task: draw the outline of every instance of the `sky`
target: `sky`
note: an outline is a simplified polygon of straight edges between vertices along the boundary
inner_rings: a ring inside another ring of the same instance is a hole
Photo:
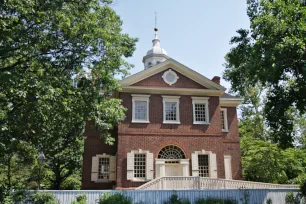
[[[136,66],[130,71],[133,74],[144,69],[142,58],[152,46],[152,41],[154,37],[155,17],[155,12],[157,12],[157,19],[158,35],[161,45],[167,52],[168,56],[172,58],[203,75],[211,79],[215,76],[222,76],[225,69],[223,65],[225,62],[224,57],[232,46],[229,42],[231,38],[236,35],[236,30],[249,27],[249,20],[246,14],[246,0],[216,0],[212,1],[204,0],[140,0],[115,0],[112,7],[121,18],[123,22],[122,28],[124,33],[128,33],[132,37],[137,37],[139,40],[136,45],[136,50],[132,56],[126,60]],[[222,79],[220,84],[229,89],[231,84]]]

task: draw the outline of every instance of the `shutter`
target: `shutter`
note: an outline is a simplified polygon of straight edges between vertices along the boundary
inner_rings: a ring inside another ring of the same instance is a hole
[[[210,168],[211,172],[210,177],[213,178],[218,178],[217,173],[217,163],[216,154],[212,153],[210,155],[210,161],[209,159],[210,164]]]
[[[91,176],[91,181],[92,181],[96,182],[98,179],[99,162],[99,157],[94,156],[93,158],[92,156],[92,161]]]
[[[127,153],[127,180],[132,180],[134,177],[134,153]]]
[[[150,152],[146,153],[146,179],[148,180],[152,180],[153,178],[154,169],[153,168],[153,153],[148,153]]]
[[[191,154],[192,164],[192,176],[199,176],[199,172],[198,161],[198,155],[197,153],[193,153]]]
[[[110,156],[109,161],[110,162],[109,179],[111,181],[116,181],[116,156]]]
[[[231,181],[232,177],[231,162],[231,156],[225,155],[224,154],[224,158],[225,174],[225,179],[230,179]]]

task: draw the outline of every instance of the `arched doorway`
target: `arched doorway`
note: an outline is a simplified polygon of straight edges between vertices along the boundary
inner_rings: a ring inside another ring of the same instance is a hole
[[[189,176],[189,159],[186,159],[186,155],[182,149],[174,145],[168,145],[163,148],[159,151],[158,156],[156,160],[156,177],[169,176]]]

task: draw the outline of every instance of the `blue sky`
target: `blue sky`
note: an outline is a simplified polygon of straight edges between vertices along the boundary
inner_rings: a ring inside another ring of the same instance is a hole
[[[246,0],[213,0],[215,1],[201,0],[184,1],[182,0],[115,0],[112,7],[123,20],[123,31],[133,37],[138,37],[139,41],[136,45],[136,50],[133,55],[128,61],[136,66],[130,71],[133,74],[144,69],[142,58],[148,49],[152,48],[152,40],[154,36],[154,31],[155,21],[154,12],[158,12],[158,35],[161,42],[161,47],[165,49],[170,57],[211,79],[214,76],[222,76],[224,69],[224,56],[230,49],[229,41],[236,33],[236,29],[249,27],[249,20],[246,14]],[[221,84],[227,88],[230,88],[230,84],[222,79]]]

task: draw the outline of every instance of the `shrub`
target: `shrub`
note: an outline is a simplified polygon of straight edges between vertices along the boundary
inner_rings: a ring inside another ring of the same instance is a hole
[[[87,197],[86,194],[83,194],[76,196],[76,201],[73,201],[72,204],[86,204]]]
[[[186,198],[180,199],[177,194],[173,194],[168,201],[165,201],[164,204],[190,204],[190,201],[187,199]]]
[[[286,204],[295,204],[295,200],[294,196],[292,192],[290,192],[286,194],[285,201]]]
[[[301,192],[304,197],[306,197],[306,179],[304,179],[301,183],[300,188]]]
[[[118,193],[113,194],[107,193],[105,193],[99,197],[99,201],[98,204],[116,204],[114,203],[119,204],[133,204],[131,198],[125,195]]]
[[[80,190],[81,188],[81,183],[80,178],[79,178],[76,176],[71,176],[69,177],[63,181],[60,187],[63,190]]]
[[[59,202],[52,193],[41,192],[37,192],[35,193],[30,195],[29,198],[29,203],[34,204],[59,204]]]
[[[272,199],[270,197],[268,200],[267,198],[266,204],[272,204]]]
[[[238,201],[235,200],[230,198],[223,199],[221,198],[215,198],[210,197],[206,198],[201,198],[196,200],[195,203],[196,204],[238,204]]]

